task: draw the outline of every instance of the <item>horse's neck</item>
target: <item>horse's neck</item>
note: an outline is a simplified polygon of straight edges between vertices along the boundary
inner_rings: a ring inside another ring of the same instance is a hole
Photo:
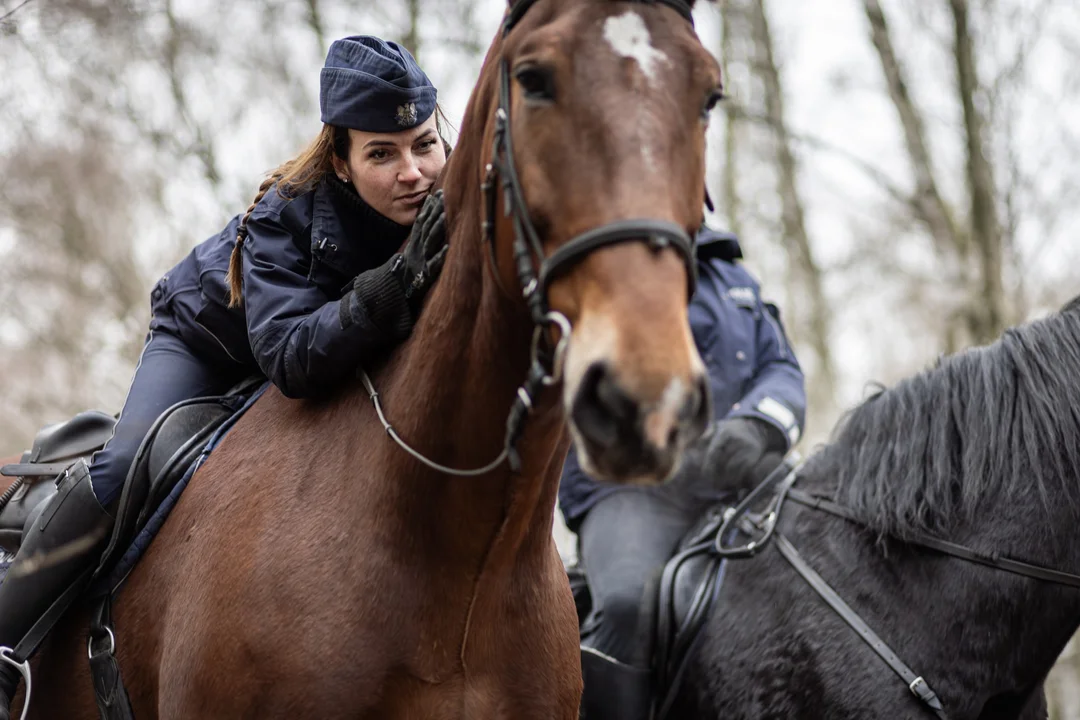
[[[427,457],[453,468],[467,469],[485,466],[502,452],[508,412],[527,371],[532,327],[523,306],[512,301],[496,284],[487,270],[479,238],[460,233],[451,237],[451,248],[444,271],[432,293],[411,339],[378,380],[393,424],[402,437]],[[408,484],[401,497],[412,517],[424,516],[435,537],[451,538],[465,553],[488,552],[497,535],[508,552],[518,552],[530,537],[549,538],[558,474],[565,449],[561,416],[555,390],[549,390],[528,422],[518,446],[522,456],[522,474],[512,475],[506,463],[481,477],[454,477],[427,469],[395,447],[395,463],[404,469],[399,481]],[[468,527],[470,537],[462,537],[462,528]]]
[[[1080,604],[1075,590],[1033,580],[961,560],[911,548],[892,540],[883,548],[862,528],[821,512],[800,508],[799,530],[790,537],[816,569],[917,674],[923,674],[954,712],[967,702],[979,707],[991,695],[1021,690],[1048,670],[1080,622]],[[840,638],[856,658],[865,650],[856,633],[843,625],[835,626],[830,621],[828,633],[842,633],[821,643],[826,652],[846,652],[833,644]],[[804,580],[793,580],[799,592],[805,592]],[[874,603],[859,602],[859,598],[876,598]],[[891,674],[882,662],[882,676]]]

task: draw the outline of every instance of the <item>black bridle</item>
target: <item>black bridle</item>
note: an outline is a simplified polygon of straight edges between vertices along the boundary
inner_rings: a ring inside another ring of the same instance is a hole
[[[615,221],[577,235],[548,255],[530,217],[515,163],[510,119],[511,101],[509,63],[501,59],[499,69],[499,103],[495,113],[495,127],[491,158],[482,187],[486,207],[483,234],[491,256],[492,270],[498,283],[495,241],[498,188],[503,190],[503,215],[511,218],[514,233],[513,258],[520,287],[534,325],[530,364],[525,382],[519,388],[507,419],[503,452],[485,467],[467,470],[454,469],[433,462],[411,447],[397,435],[383,413],[378,394],[365,371],[360,371],[360,377],[388,434],[404,449],[421,462],[438,471],[458,476],[475,476],[487,473],[507,461],[513,472],[520,472],[521,462],[516,446],[542,388],[561,382],[563,362],[572,326],[565,316],[549,309],[548,290],[550,282],[594,251],[608,246],[630,242],[643,242],[657,252],[673,247],[683,259],[688,279],[688,295],[692,296],[696,286],[696,261],[694,243],[686,229],[670,221],[654,219],[631,219]],[[510,7],[503,29],[504,39],[537,0],[519,0]],[[627,0],[644,4],[659,4],[672,8],[693,25],[690,5],[683,0]],[[547,330],[552,327],[558,331],[558,340],[552,345]]]
[[[793,488],[800,468],[785,463],[768,477],[738,505],[726,513],[725,518],[713,541],[713,551],[719,556],[733,559],[753,557],[762,551],[774,536],[779,553],[815,591],[889,666],[905,682],[912,693],[941,720],[949,720],[940,699],[923,677],[915,673],[896,654],[802,557],[787,537],[777,529],[781,511],[786,500],[836,516],[861,527],[866,525],[849,508],[822,497]],[[919,534],[902,540],[906,544],[1037,580],[1080,589],[1080,576],[996,555],[981,553],[964,546],[927,535]],[[749,517],[750,507],[776,488],[765,513],[756,518]],[[745,545],[726,547],[722,541],[735,529],[752,538]]]
[[[497,208],[497,186],[502,187],[504,215],[511,217],[514,230],[513,255],[519,283],[536,326],[549,324],[547,295],[550,282],[593,251],[606,246],[628,242],[644,242],[657,251],[671,246],[680,253],[686,267],[689,295],[693,294],[696,283],[696,264],[693,242],[686,229],[670,221],[651,219],[620,220],[590,230],[571,239],[547,256],[528,212],[515,162],[510,121],[511,99],[509,62],[501,60],[499,70],[499,103],[495,113],[495,127],[491,159],[486,168],[486,176],[482,188],[486,201],[486,216],[482,230],[493,257]],[[504,38],[537,0],[520,0],[510,8],[503,30]],[[682,0],[651,0],[677,10],[693,25],[689,5]]]

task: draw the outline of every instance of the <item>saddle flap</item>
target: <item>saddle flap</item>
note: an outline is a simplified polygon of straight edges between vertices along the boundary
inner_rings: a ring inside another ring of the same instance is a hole
[[[207,429],[215,427],[232,412],[232,408],[215,400],[182,405],[171,409],[160,426],[156,435],[153,439],[146,465],[146,472],[151,483],[155,483],[175,464],[174,458],[194,440],[208,434]]]
[[[143,441],[127,477],[116,512],[116,521],[110,541],[99,565],[99,575],[116,562],[145,521],[201,452],[208,439],[221,424],[234,414],[243,401],[242,396],[199,398],[178,403],[167,410],[160,416]]]

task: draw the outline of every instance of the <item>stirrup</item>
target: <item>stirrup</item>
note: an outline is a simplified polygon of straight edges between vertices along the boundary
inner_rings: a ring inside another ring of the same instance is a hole
[[[5,646],[0,646],[0,661],[14,668],[19,672],[23,679],[26,687],[23,705],[20,720],[26,720],[30,705],[32,685],[31,672],[28,659],[20,663],[12,656],[13,649]],[[10,704],[14,699],[14,692],[12,697],[6,698]],[[17,692],[17,683],[14,690]]]

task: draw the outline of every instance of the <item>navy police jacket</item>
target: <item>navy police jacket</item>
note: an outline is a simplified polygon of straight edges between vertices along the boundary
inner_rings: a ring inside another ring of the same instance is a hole
[[[343,330],[339,317],[339,302],[357,274],[383,264],[402,246],[410,228],[396,224],[372,209],[350,188],[328,174],[311,190],[294,198],[284,198],[273,188],[259,201],[248,222],[249,234],[243,246],[244,305],[229,310],[226,275],[241,216],[236,217],[219,233],[200,244],[159,282],[153,294],[155,312],[169,312],[171,322],[158,326],[173,327],[201,358],[223,366],[221,370],[261,372],[288,397],[307,397],[327,392],[355,371],[356,367],[392,343],[380,330],[355,312],[363,304],[354,304],[353,323]]]
[[[742,256],[734,235],[706,229],[698,234],[697,261],[699,275],[697,289],[688,309],[690,328],[709,375],[716,419],[751,416],[777,427],[792,445],[799,440],[804,423],[806,402],[803,373],[783,330],[777,308],[762,301],[758,284],[747,271],[734,262]],[[603,496],[615,490],[617,486],[592,480],[580,468],[575,451],[571,449],[563,470],[559,491],[560,506],[569,528],[576,530],[587,511]]]

